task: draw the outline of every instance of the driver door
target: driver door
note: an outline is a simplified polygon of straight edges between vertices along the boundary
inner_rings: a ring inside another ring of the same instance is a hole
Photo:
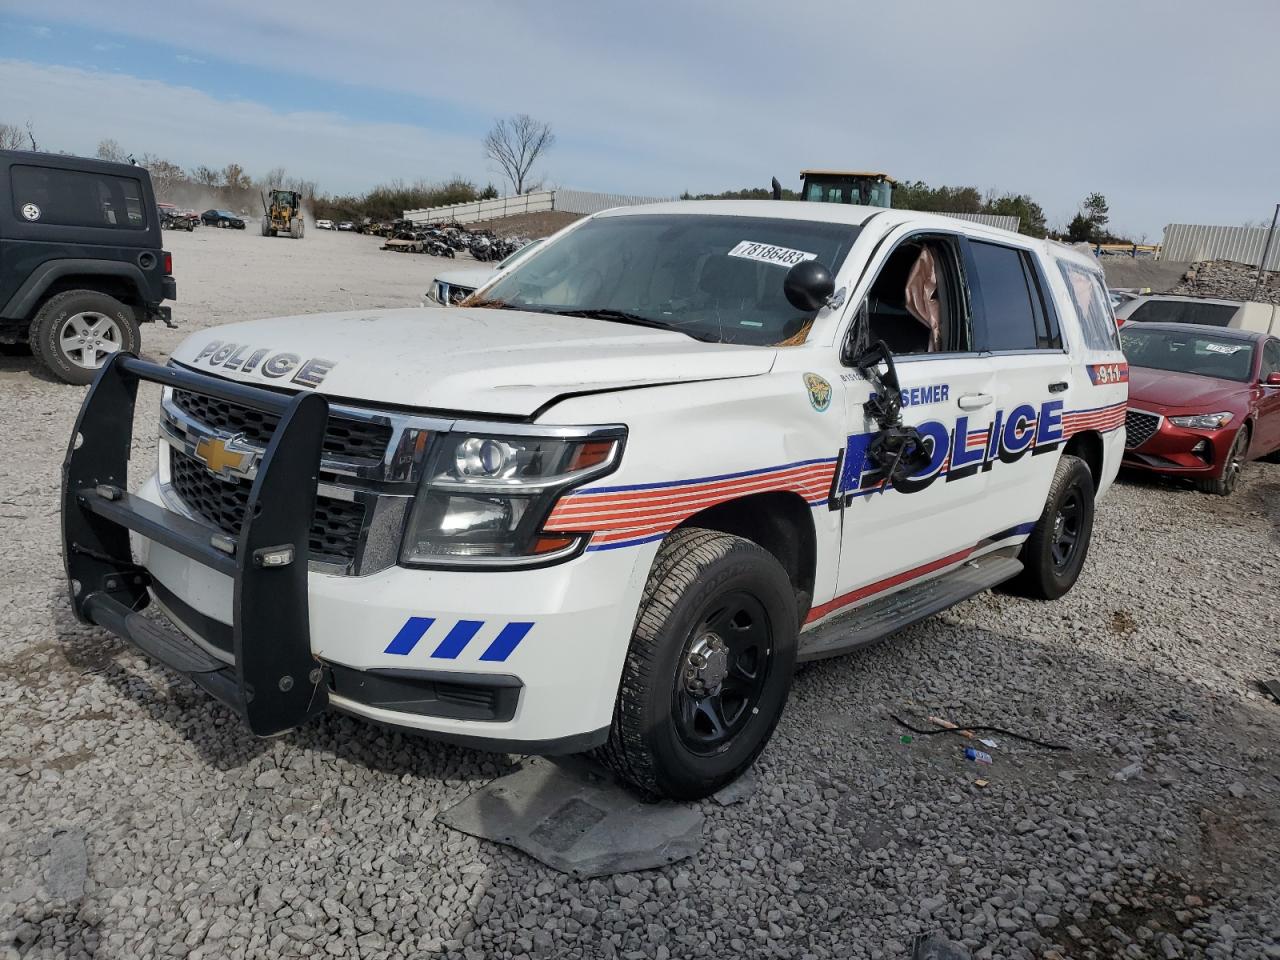
[[[974,352],[967,291],[957,238],[934,232],[903,236],[884,259],[854,322],[855,343],[894,339],[893,358],[899,380],[902,423],[920,431],[929,462],[893,481],[876,464],[873,444],[881,426],[867,412],[866,403],[880,386],[855,369],[846,370],[841,382],[849,432],[840,465],[835,502],[841,512],[842,537],[836,597],[812,611],[811,622],[910,586],[962,563],[984,541],[1000,531],[999,509],[984,503],[990,461],[998,453],[991,444],[995,400],[994,369],[990,359]],[[936,315],[942,331],[919,336],[921,297],[905,292],[906,284],[918,282],[920,250],[931,249],[938,290],[931,298],[939,305]]]

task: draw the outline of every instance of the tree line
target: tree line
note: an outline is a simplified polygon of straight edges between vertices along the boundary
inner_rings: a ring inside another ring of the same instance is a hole
[[[1109,232],[1109,206],[1103,194],[1093,192],[1083,202],[1076,216],[1060,228],[1050,229],[1042,206],[1027,194],[984,192],[973,186],[931,186],[920,180],[898,182],[892,194],[892,207],[923,212],[981,214],[1012,216],[1019,218],[1019,232],[1032,236],[1065,240],[1069,242],[1114,243],[1132,242]],[[771,189],[760,187],[701,194],[683,193],[680,199],[771,199]],[[783,187],[782,200],[801,200],[801,195],[796,191]]]

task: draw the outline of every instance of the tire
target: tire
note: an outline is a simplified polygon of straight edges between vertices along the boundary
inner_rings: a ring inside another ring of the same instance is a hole
[[[659,552],[644,591],[623,670],[608,742],[594,753],[628,783],[647,794],[676,799],[697,799],[710,795],[741,775],[755,760],[771,737],[787,700],[795,661],[799,623],[794,591],[787,573],[772,555],[751,541],[714,531],[689,527],[669,535]]]
[[[1228,496],[1236,489],[1248,451],[1251,433],[1248,425],[1243,425],[1236,433],[1221,470],[1216,477],[1196,480],[1196,486],[1200,491],[1220,496]]]
[[[132,308],[105,294],[88,290],[72,290],[57,294],[43,304],[33,319],[29,336],[33,352],[59,379],[71,384],[82,385],[90,383],[110,353],[120,351],[137,353],[140,345],[140,331]]]
[[[1020,551],[1019,558],[1024,565],[1023,571],[1008,583],[1009,591],[1034,599],[1054,600],[1067,593],[1075,584],[1086,560],[1090,543],[1095,509],[1093,477],[1086,463],[1078,457],[1065,454],[1060,458],[1042,514]]]
[[[263,237],[270,236],[270,221],[268,216],[264,215],[261,222],[261,233]]]

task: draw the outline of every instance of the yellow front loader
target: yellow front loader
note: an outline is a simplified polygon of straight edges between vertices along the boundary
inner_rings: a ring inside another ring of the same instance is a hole
[[[271,191],[269,204],[265,194],[262,198],[264,213],[262,220],[262,236],[276,236],[287,235],[297,240],[304,236],[304,217],[301,205],[302,195],[295,191],[275,189]]]

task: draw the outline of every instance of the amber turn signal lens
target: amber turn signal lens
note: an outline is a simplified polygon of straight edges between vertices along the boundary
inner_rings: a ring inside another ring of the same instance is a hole
[[[609,439],[608,441],[589,441],[579,445],[568,469],[571,472],[596,466],[607,461],[617,442]]]

